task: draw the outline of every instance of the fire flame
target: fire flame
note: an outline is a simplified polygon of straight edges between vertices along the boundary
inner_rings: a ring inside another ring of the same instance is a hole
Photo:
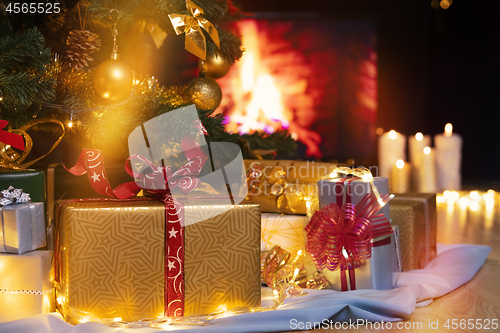
[[[270,133],[283,129],[288,129],[294,138],[303,142],[308,148],[308,154],[317,157],[321,157],[319,146],[321,139],[318,133],[303,128],[296,120],[297,116],[292,109],[305,105],[309,106],[313,104],[312,97],[306,94],[307,80],[296,72],[307,73],[307,65],[298,51],[291,48],[285,53],[274,52],[270,51],[273,42],[263,31],[259,31],[258,23],[254,20],[241,20],[237,25],[245,50],[242,59],[234,65],[229,74],[218,80],[224,92],[220,110],[226,113],[226,129],[231,132],[250,133],[257,131],[263,131]],[[305,109],[301,109],[301,114],[305,111],[309,118],[306,123],[314,121],[314,112],[309,112]]]

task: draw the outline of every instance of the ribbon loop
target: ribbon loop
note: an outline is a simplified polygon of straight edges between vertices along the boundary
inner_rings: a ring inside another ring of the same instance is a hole
[[[16,134],[5,130],[1,130],[3,129],[8,125],[8,121],[0,119],[0,142],[4,143],[13,147],[19,149],[23,151],[25,150],[25,143],[24,145],[23,135]]]
[[[375,215],[392,197],[386,194],[380,196],[380,202],[372,192],[365,195],[357,206],[350,203],[345,203],[341,207],[333,203],[315,212],[305,229],[307,234],[306,249],[311,256],[318,269],[327,269],[331,271],[341,269],[342,285],[342,290],[347,290],[347,279],[344,271],[349,269],[349,276],[351,283],[351,289],[355,289],[354,269],[360,267],[366,259],[371,258],[371,239],[392,233],[389,221],[381,214]]]
[[[46,156],[52,152],[61,141],[65,134],[65,129],[63,124],[58,120],[50,118],[46,118],[42,119],[35,119],[20,127],[9,132],[4,131],[0,131],[0,141],[9,144],[0,149],[0,167],[11,169],[25,169]],[[57,125],[61,128],[62,132],[58,139],[57,139],[48,152],[26,163],[22,163],[31,151],[33,147],[33,142],[30,136],[25,132],[29,129],[35,126],[49,123],[53,123]],[[8,121],[0,120],[0,127],[5,127]],[[23,150],[23,153],[20,154],[12,149],[12,147]],[[8,138],[15,138],[16,146]],[[20,142],[23,142],[21,147]]]

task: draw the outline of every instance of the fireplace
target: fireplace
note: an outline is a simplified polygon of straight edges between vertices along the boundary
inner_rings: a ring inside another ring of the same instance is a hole
[[[226,115],[227,129],[232,132],[249,133],[258,130],[273,132],[279,129],[288,129],[299,143],[296,159],[336,159],[342,162],[353,157],[357,162],[375,160],[375,123],[377,111],[377,61],[373,23],[365,21],[337,21],[317,19],[273,18],[251,18],[234,23],[234,30],[242,36],[245,53],[242,59],[233,66],[227,75],[218,80],[224,95],[221,105],[217,111]]]

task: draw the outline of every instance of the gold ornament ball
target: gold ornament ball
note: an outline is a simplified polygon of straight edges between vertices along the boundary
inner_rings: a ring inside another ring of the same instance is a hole
[[[130,96],[134,80],[134,73],[130,67],[124,62],[119,60],[112,59],[102,62],[96,69],[93,78],[93,82],[96,93],[100,96],[111,101],[120,101]]]
[[[189,96],[190,100],[199,108],[203,110],[214,110],[220,105],[222,98],[222,92],[220,87],[216,81],[212,78],[208,77],[197,77],[189,82],[186,91],[187,96]]]
[[[208,56],[206,60],[199,60],[200,70],[203,66],[204,72],[205,70],[206,75],[214,79],[220,78],[227,74],[230,68],[230,66],[223,58],[216,55]]]

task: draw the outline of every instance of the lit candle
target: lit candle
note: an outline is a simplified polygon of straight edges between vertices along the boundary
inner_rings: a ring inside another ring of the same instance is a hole
[[[378,142],[378,161],[379,165],[378,176],[385,177],[390,177],[391,171],[392,168],[399,159],[406,160],[406,136],[393,130],[385,133],[380,136]]]
[[[420,179],[419,181],[420,169],[420,163],[422,159],[423,149],[431,144],[431,137],[428,135],[423,135],[420,131],[413,136],[414,137],[409,137],[409,161],[412,166],[412,186],[417,192],[419,187]]]
[[[423,193],[437,193],[436,182],[435,160],[435,156],[434,150],[429,147],[425,147],[422,151],[423,153],[420,157],[420,161],[418,173],[418,182],[416,188],[418,192]]]
[[[462,138],[460,135],[453,133],[453,127],[449,122],[445,127],[445,133],[436,135],[434,139],[435,140],[436,152],[437,190],[441,192],[445,190],[461,190],[461,178]]]
[[[391,174],[389,181],[390,193],[404,193],[409,192],[410,188],[410,164],[406,163],[400,158],[395,164],[392,169]]]

